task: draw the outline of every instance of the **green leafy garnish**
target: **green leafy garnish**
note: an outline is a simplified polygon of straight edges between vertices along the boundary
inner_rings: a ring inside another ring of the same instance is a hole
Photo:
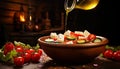
[[[14,58],[17,54],[16,50],[12,50],[11,52],[7,53],[7,55],[4,55],[3,51],[1,52],[0,53],[0,57],[1,59],[0,60],[4,62],[12,61],[10,62],[13,63],[12,59],[13,61],[13,56]]]

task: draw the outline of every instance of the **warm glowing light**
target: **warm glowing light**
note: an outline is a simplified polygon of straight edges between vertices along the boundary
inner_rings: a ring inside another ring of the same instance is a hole
[[[21,15],[20,16],[20,20],[21,22],[25,22],[25,16]]]
[[[30,21],[32,21],[32,16],[30,16]]]
[[[99,2],[99,0],[77,0],[77,4],[75,8],[79,9],[88,10],[95,8],[98,4]]]
[[[34,26],[36,27],[34,28],[39,29],[39,26],[37,25]]]

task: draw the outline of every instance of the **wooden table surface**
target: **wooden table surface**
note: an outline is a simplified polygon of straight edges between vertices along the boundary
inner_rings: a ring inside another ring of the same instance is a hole
[[[0,69],[120,69],[120,62],[109,60],[105,58],[99,56],[97,57],[92,61],[88,63],[82,63],[74,64],[70,64],[58,63],[54,61],[46,55],[42,55],[40,61],[37,63],[28,63],[24,64],[22,67],[16,67],[15,65],[7,64],[0,63]]]

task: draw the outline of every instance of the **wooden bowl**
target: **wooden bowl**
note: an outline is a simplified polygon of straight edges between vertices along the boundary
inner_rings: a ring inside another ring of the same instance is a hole
[[[40,46],[49,57],[58,62],[64,62],[71,63],[75,62],[76,63],[80,63],[87,62],[93,60],[98,56],[104,51],[105,51],[105,47],[108,42],[109,42],[107,38],[101,36],[97,36],[97,37],[102,39],[102,41],[97,43],[93,43],[77,44],[64,44],[60,43],[62,44],[58,43],[60,44],[53,43],[49,43],[45,42],[45,39],[49,38],[49,36],[42,36],[44,37],[40,37],[38,40]]]

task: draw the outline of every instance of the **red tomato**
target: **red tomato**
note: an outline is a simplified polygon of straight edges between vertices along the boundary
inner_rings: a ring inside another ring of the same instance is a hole
[[[32,62],[39,62],[39,60],[41,56],[38,52],[34,52],[36,53],[32,54],[31,58]]]
[[[58,40],[56,39],[58,38],[53,38],[54,41]]]
[[[105,50],[105,52],[103,54],[104,57],[107,58],[112,59],[113,55],[114,52],[110,49],[109,49]]]
[[[23,53],[23,51],[24,51],[22,47],[18,46],[16,46],[15,50],[19,53]]]
[[[84,35],[79,33],[75,33],[73,34],[77,37],[80,36],[84,36]]]
[[[96,35],[92,34],[89,34],[87,38],[87,40],[92,41],[95,39],[96,39]]]
[[[32,54],[36,51],[35,50],[31,48],[24,51],[31,54]]]
[[[74,32],[70,32],[70,35],[74,35],[75,33]]]
[[[116,60],[120,61],[120,49],[119,51],[115,51],[113,55],[113,59]]]
[[[39,49],[36,51],[41,55],[42,55],[42,51],[43,50]]]
[[[75,34],[77,33],[73,34],[77,37],[80,36],[84,36],[81,34]]]
[[[24,51],[27,53],[30,53],[31,55],[31,51],[28,49]]]
[[[70,36],[77,37],[73,31],[72,33],[71,31]]]
[[[5,55],[9,52],[14,49],[15,46],[14,45],[12,42],[8,42],[4,45],[4,49],[5,53],[4,52]]]
[[[14,64],[17,66],[22,66],[24,63],[24,58],[20,56],[19,57],[15,57],[14,60]]]
[[[32,55],[35,51],[35,50],[31,48],[30,50],[29,48],[29,51]]]
[[[25,63],[26,62],[30,62],[31,58],[31,54],[26,52],[23,56],[24,58]]]

